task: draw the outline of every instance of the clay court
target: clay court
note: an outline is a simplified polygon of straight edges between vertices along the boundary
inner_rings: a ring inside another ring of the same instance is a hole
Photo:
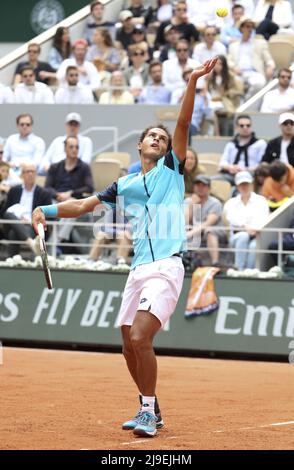
[[[283,363],[272,363],[169,357],[159,356],[159,379],[158,390],[165,426],[154,439],[136,438],[131,432],[121,430],[121,423],[136,412],[137,403],[136,388],[131,384],[122,355],[115,354],[4,348],[4,364],[0,367],[1,385],[0,449],[41,449],[158,450],[231,449],[294,449],[294,443],[294,365]]]

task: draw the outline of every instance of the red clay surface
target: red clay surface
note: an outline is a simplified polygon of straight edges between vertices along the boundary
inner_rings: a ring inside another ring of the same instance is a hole
[[[133,416],[137,409],[137,390],[131,382],[122,356],[115,354],[70,352],[4,348],[4,363],[0,368],[1,380],[0,449],[42,449],[159,450],[230,449],[294,449],[294,365],[287,364],[187,358],[158,357],[159,373],[158,392],[165,426],[154,439],[144,439],[134,436],[131,431],[121,431],[121,423]]]

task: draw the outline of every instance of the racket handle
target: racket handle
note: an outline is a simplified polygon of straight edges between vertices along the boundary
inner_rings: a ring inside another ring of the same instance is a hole
[[[46,238],[45,237],[44,227],[42,223],[39,223],[37,227],[38,229],[38,233],[40,238],[42,239]]]

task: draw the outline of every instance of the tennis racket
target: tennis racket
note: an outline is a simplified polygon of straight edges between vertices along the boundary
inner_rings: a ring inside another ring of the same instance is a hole
[[[48,289],[53,289],[51,274],[49,266],[48,255],[45,242],[45,234],[43,225],[41,223],[39,224],[38,225],[38,230],[40,249],[40,254],[41,256],[43,269]]]

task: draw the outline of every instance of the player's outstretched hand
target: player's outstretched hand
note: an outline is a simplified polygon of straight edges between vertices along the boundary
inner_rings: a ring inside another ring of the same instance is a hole
[[[208,74],[212,71],[215,66],[216,62],[218,61],[218,57],[216,57],[212,59],[207,61],[202,65],[196,68],[192,73],[192,75],[198,79],[200,77]]]
[[[34,229],[36,234],[38,234],[38,224],[41,223],[44,227],[45,230],[46,228],[46,220],[44,214],[40,208],[38,207],[36,208],[35,208],[32,214],[32,225]]]

